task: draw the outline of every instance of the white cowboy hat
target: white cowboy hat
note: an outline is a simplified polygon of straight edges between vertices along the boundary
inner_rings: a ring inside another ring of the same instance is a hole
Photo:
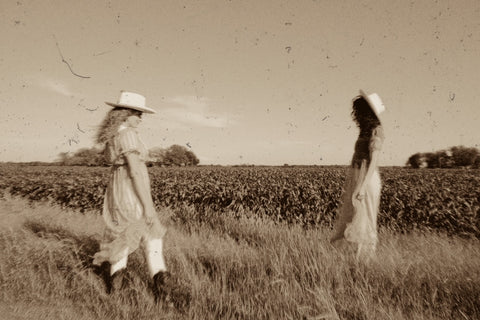
[[[381,99],[377,93],[373,93],[369,95],[368,95],[362,90],[360,90],[360,92],[361,96],[365,99],[371,108],[374,112],[376,116],[380,119],[380,115],[385,111],[385,107]]]
[[[125,91],[122,90],[119,99],[117,103],[105,102],[107,104],[114,107],[119,107],[128,108],[140,111],[146,113],[156,113],[156,111],[152,109],[145,106],[145,97],[139,94]]]

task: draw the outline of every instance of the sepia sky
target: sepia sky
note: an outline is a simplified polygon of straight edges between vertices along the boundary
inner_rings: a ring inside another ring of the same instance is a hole
[[[110,108],[104,101],[116,102],[121,89],[145,95],[148,106],[159,111],[154,115],[146,115],[140,129],[141,136],[149,147],[167,147],[175,143],[192,149],[203,164],[316,164],[349,164],[358,132],[350,117],[351,102],[360,89],[379,94],[387,107],[382,119],[386,137],[380,165],[403,165],[411,154],[442,149],[457,145],[480,147],[480,0],[401,1],[387,0],[210,0],[206,1],[158,0],[117,1],[81,0],[36,1],[30,0],[0,0],[0,161],[54,161],[60,152],[74,152],[80,148],[93,146],[93,136],[103,117]]]

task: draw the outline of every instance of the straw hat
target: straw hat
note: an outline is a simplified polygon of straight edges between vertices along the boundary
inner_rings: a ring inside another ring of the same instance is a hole
[[[119,107],[128,108],[140,111],[146,113],[156,113],[156,111],[152,109],[145,106],[145,97],[139,94],[125,91],[121,91],[119,99],[117,103],[105,102],[107,104],[114,107]]]
[[[368,95],[362,90],[360,90],[360,92],[361,96],[365,99],[371,108],[374,112],[376,116],[380,119],[380,115],[385,111],[385,107],[381,99],[377,93],[373,93]]]

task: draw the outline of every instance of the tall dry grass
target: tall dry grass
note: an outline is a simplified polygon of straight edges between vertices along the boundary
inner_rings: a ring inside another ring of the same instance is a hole
[[[328,244],[329,229],[305,230],[294,226],[276,225],[267,220],[233,217],[234,213],[205,212],[201,223],[191,217],[197,215],[190,207],[173,212],[165,209],[160,212],[170,227],[165,242],[166,261],[173,277],[165,285],[172,298],[172,303],[156,305],[151,294],[143,256],[140,251],[133,254],[127,266],[131,284],[125,290],[109,295],[105,294],[103,284],[91,264],[91,256],[97,250],[103,227],[100,216],[90,213],[82,214],[45,204],[30,206],[26,201],[7,197],[0,202],[0,215],[2,222],[0,229],[0,319],[134,319],[480,319],[480,248],[478,240],[455,238],[432,234],[415,234],[401,235],[383,231],[380,236],[380,244],[376,259],[367,263],[356,261],[349,250],[334,248]]]

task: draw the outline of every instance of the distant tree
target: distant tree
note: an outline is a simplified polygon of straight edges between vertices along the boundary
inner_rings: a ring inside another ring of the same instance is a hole
[[[103,150],[93,147],[95,148],[84,148],[80,149],[73,153],[62,152],[58,154],[60,164],[64,165],[77,166],[101,166],[106,165],[106,161],[103,154]]]
[[[474,164],[473,164],[472,168],[479,169],[480,167],[480,156],[477,156],[477,157]]]
[[[435,152],[426,152],[428,153],[424,153],[425,160],[428,168],[438,168],[439,166],[439,158],[437,153]]]
[[[409,165],[413,168],[420,168],[420,167],[422,163],[423,158],[421,153],[416,153],[409,157],[409,158],[407,161],[407,165]]]
[[[149,159],[147,159],[147,165],[167,165],[184,166],[197,165],[199,164],[199,160],[193,152],[182,146],[178,145],[173,145],[166,149],[156,147],[149,150]],[[81,166],[103,166],[108,165],[103,153],[103,150],[93,147],[94,148],[82,148],[73,153],[63,152],[59,153],[57,163],[64,165],[68,165],[72,166],[76,165]]]
[[[165,154],[164,163],[167,165],[185,166],[192,165],[198,165],[199,161],[195,154],[191,151],[189,151],[186,147],[178,145],[172,145],[166,150]]]
[[[155,147],[149,150],[149,164],[153,165],[157,165],[162,166],[160,165],[165,165],[165,160],[167,152],[167,149],[166,149],[159,147]]]
[[[441,168],[450,168],[454,167],[454,162],[452,156],[452,152],[451,154],[450,150],[442,150],[436,152],[438,163],[438,167]]]
[[[72,164],[75,165],[81,165],[94,166],[99,164],[101,156],[102,158],[104,154],[100,154],[100,150],[99,150],[92,148],[84,148],[79,150],[73,155],[73,160],[76,162]]]
[[[58,162],[62,164],[65,164],[69,158],[70,154],[69,152],[60,152],[58,155]]]
[[[472,166],[480,155],[478,149],[474,148],[470,148],[462,146],[455,146],[450,149],[452,156],[453,161],[455,166],[457,167],[461,167]]]
[[[167,150],[165,156],[165,164],[167,165],[171,165],[182,166],[186,165],[187,159],[186,154],[185,156],[186,149],[185,147],[178,145],[171,145]]]
[[[186,154],[188,161],[188,165],[198,165],[200,161],[197,157],[192,151],[188,150],[187,149]]]
[[[480,168],[480,151],[476,148],[470,148],[462,146],[456,146],[450,148],[450,149],[424,153],[416,153],[409,157],[406,164],[414,168],[424,167],[424,162],[428,168],[446,168],[465,167]]]

